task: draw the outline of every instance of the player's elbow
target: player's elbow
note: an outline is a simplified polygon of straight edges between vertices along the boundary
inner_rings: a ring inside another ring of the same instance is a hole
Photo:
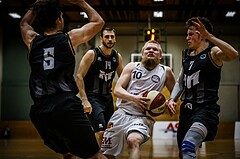
[[[100,27],[100,30],[104,27],[105,23],[105,21],[101,18],[99,18],[96,23],[96,25],[99,29]]]
[[[76,82],[79,83],[83,82],[83,78],[81,74],[79,73],[77,73],[76,78]]]
[[[114,96],[118,98],[121,98],[122,93],[121,89],[122,90],[121,86],[116,85],[113,92]]]
[[[105,21],[101,18],[99,24],[99,26],[100,24],[102,28],[105,24]]]
[[[231,61],[237,58],[239,55],[238,51],[235,50],[230,53],[226,54],[224,59],[222,60],[227,61]]]
[[[232,56],[232,60],[237,58],[239,56],[239,52],[235,50]]]
[[[20,30],[24,30],[25,27],[26,29],[26,23],[27,25],[26,21],[22,20],[21,21],[19,24]]]
[[[117,97],[118,97],[119,93],[117,88],[115,87],[114,91],[113,92],[114,96]]]

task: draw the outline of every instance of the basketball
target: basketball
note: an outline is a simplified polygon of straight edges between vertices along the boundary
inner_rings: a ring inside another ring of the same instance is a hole
[[[161,92],[153,90],[151,91],[150,91],[143,95],[144,96],[150,99],[148,102],[146,112],[146,114],[151,116],[154,117],[158,116],[164,113],[166,108],[165,100],[166,102],[166,100],[164,96]]]

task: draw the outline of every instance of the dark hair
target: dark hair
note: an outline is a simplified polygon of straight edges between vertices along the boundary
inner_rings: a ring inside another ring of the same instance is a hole
[[[105,30],[108,31],[113,31],[115,34],[116,32],[115,31],[116,30],[110,27],[104,27],[103,29],[102,27],[101,34],[100,36],[103,37],[103,33]]]
[[[213,27],[211,23],[207,18],[203,17],[193,17],[189,19],[188,19],[186,23],[185,27],[188,28],[191,26],[195,26],[194,25],[192,22],[192,21],[197,22],[198,22],[197,19],[199,19],[203,24],[208,32],[212,34],[213,32]]]
[[[56,20],[61,17],[61,8],[58,2],[58,0],[50,0],[46,1],[41,1],[34,4],[32,8],[33,8],[33,10],[36,14],[36,21],[42,28],[44,31],[47,28],[52,28],[56,27]]]

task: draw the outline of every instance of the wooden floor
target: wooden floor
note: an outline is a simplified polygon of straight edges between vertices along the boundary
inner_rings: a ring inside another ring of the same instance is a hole
[[[0,139],[0,159],[61,159],[61,156],[49,149],[44,145],[41,139]],[[231,140],[227,139],[221,140],[217,139],[217,140],[210,142],[204,143],[201,149],[197,152],[198,159],[240,159],[240,140]],[[175,140],[168,139],[159,140],[151,141],[151,140],[146,143],[141,147],[141,151],[142,159],[177,159],[178,151]],[[122,159],[127,159],[127,153],[125,150],[121,158]]]

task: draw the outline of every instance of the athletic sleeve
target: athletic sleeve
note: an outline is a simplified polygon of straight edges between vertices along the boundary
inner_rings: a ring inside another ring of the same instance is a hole
[[[182,93],[183,91],[183,68],[181,68],[178,79],[177,80],[175,84],[172,92],[170,98],[171,98],[176,102]]]

